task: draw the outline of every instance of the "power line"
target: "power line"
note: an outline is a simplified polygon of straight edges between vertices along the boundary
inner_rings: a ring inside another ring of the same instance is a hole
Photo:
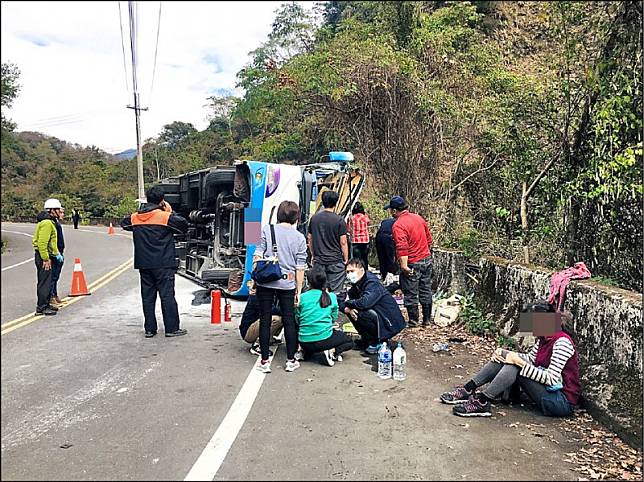
[[[160,0],[159,5],[158,19],[157,32],[155,50],[154,60],[153,73],[150,91],[149,99],[151,100],[154,84],[156,69],[158,49],[159,36],[160,28],[162,4]]]
[[[127,72],[126,59],[124,43],[124,38],[122,24],[122,17],[120,1],[116,3],[118,3],[119,15],[119,21],[121,38],[122,50],[123,61],[124,73],[125,77],[124,78],[126,87],[126,91],[129,95],[129,86],[127,78]]]

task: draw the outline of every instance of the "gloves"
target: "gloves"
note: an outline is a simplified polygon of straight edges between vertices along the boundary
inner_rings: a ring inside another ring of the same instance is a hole
[[[56,262],[63,263],[64,261],[64,256],[61,254],[57,254],[55,257],[55,259],[58,261]]]

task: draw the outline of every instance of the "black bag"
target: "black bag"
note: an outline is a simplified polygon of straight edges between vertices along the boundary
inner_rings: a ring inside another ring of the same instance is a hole
[[[251,278],[258,284],[266,284],[283,278],[283,276],[277,254],[277,247],[275,239],[275,234],[274,225],[270,224],[273,258],[271,259],[266,259],[258,260],[255,268],[251,274]]]

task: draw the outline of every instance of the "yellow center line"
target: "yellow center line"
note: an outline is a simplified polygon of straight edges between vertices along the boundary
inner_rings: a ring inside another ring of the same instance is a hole
[[[132,266],[133,260],[131,257],[130,259],[113,270],[104,275],[88,286],[88,291],[94,291],[99,289],[107,284]],[[4,335],[21,327],[29,324],[39,319],[44,317],[44,315],[39,315],[29,314],[8,322],[2,325],[0,335]],[[82,299],[84,297],[67,297],[63,299],[59,309],[64,308]]]

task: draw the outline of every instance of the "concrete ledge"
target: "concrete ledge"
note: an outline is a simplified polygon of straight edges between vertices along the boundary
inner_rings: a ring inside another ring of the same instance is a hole
[[[642,364],[642,294],[600,284],[591,280],[583,281],[572,281],[568,287],[564,308],[574,316],[571,330],[579,352],[581,376],[584,387],[583,402],[593,415],[616,432],[626,441],[635,446],[642,446],[643,369]],[[473,289],[478,306],[486,312],[494,313],[500,329],[507,336],[511,336],[524,346],[533,341],[517,337],[519,311],[524,303],[547,298],[552,270],[494,257],[483,257],[480,261],[479,283],[471,284],[465,275],[465,258],[460,252],[434,249],[434,270],[436,287],[444,287],[450,292]]]

